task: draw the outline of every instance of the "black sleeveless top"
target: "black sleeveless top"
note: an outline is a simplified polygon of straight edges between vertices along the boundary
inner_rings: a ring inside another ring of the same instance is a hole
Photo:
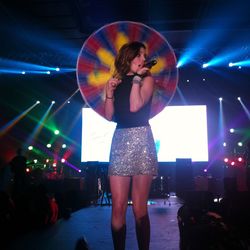
[[[123,77],[122,81],[117,87],[114,93],[114,120],[117,124],[117,128],[127,128],[143,126],[148,126],[150,122],[148,122],[150,114],[150,110],[152,98],[151,97],[147,104],[142,107],[139,111],[135,112],[130,112],[130,94],[132,86],[132,80],[134,76],[135,75],[127,75]]]

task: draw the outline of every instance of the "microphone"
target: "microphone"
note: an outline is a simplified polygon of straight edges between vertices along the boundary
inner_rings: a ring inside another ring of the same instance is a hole
[[[157,60],[153,59],[155,60],[148,61],[150,62],[145,63],[144,67],[146,67],[150,69],[151,68],[155,65],[157,64]]]

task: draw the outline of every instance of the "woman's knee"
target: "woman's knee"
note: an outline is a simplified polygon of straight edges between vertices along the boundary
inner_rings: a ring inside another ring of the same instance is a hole
[[[135,206],[137,205],[133,206],[133,210],[134,216],[136,220],[140,220],[141,218],[146,216],[148,214],[147,205],[145,205]]]
[[[116,203],[112,205],[112,212],[113,216],[122,217],[124,217],[126,213],[126,208],[127,206],[125,204],[121,203]]]

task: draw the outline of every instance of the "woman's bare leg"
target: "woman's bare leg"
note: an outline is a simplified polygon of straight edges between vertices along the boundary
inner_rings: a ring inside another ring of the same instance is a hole
[[[125,248],[126,230],[126,213],[128,201],[128,196],[130,185],[130,177],[116,176],[110,176],[110,185],[112,197],[112,218],[111,225],[112,233],[114,248],[116,250],[124,250]]]
[[[138,246],[140,250],[147,250],[149,249],[150,239],[150,223],[148,214],[147,205],[148,197],[152,180],[152,176],[150,175],[138,175],[132,177],[132,192],[133,210],[135,218],[136,226],[136,232],[137,236]]]

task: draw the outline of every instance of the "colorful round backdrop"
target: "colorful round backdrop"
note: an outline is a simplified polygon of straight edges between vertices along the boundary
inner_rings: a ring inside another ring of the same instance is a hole
[[[139,41],[145,44],[147,48],[148,60],[157,60],[157,64],[150,70],[155,81],[155,87],[151,108],[151,118],[152,118],[166,107],[174,95],[177,86],[178,78],[178,69],[176,66],[176,58],[173,50],[165,38],[158,32],[152,28],[141,23],[126,21],[121,21],[106,25],[101,28],[92,34],[84,43],[79,54],[77,64],[77,79],[80,91],[86,104],[87,104],[100,115],[104,117],[105,85],[107,81],[114,74],[114,60],[121,46],[126,43],[132,41]]]

